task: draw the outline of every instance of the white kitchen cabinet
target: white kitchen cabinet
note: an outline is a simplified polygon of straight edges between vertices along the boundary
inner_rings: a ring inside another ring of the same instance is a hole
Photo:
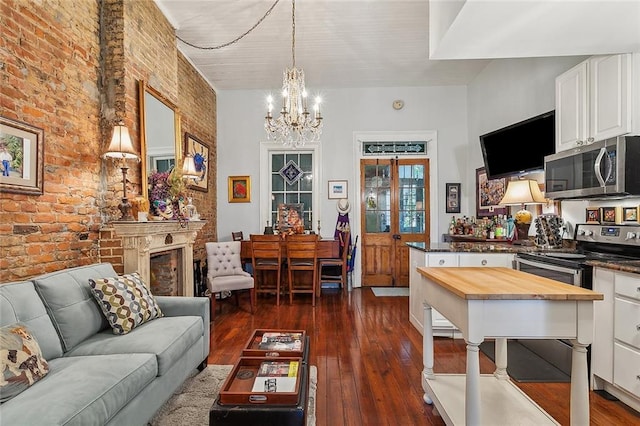
[[[614,282],[615,274],[613,270],[598,268],[594,268],[593,275],[593,290],[604,295],[604,300],[594,303],[594,336],[591,351],[591,370],[595,380],[593,384],[594,389],[603,389],[602,380],[613,384],[613,349],[614,333],[613,328],[615,283]]]
[[[556,152],[558,152],[576,147],[580,143],[586,140],[588,131],[588,61],[584,61],[557,77],[555,81],[556,109],[555,115],[556,123]]]
[[[496,253],[459,253],[459,267],[502,267],[513,268],[514,254]]]
[[[423,313],[424,289],[420,284],[421,276],[415,269],[420,266],[437,267],[505,267],[512,268],[515,255],[506,253],[475,253],[443,252],[425,252],[411,247],[409,258],[411,272],[410,277],[410,304],[409,321],[423,334]],[[443,337],[462,337],[452,323],[436,310],[432,308],[433,335]]]
[[[599,268],[594,268],[594,290],[604,294],[604,300],[594,305],[594,338],[592,346],[591,362],[593,388],[605,390],[636,410],[640,410],[640,274],[636,274]]]
[[[458,253],[427,253],[427,265],[430,267],[458,267]]]
[[[593,142],[640,130],[640,123],[633,123],[633,111],[637,109],[638,88],[632,80],[634,73],[634,62],[638,62],[631,53],[613,55],[593,56],[572,68],[556,78],[556,152],[562,151]]]
[[[432,327],[434,336],[449,337],[460,337],[460,335],[455,333],[457,330],[452,323],[436,310],[432,308]],[[459,253],[427,253],[427,266],[432,267],[457,267],[459,262]]]
[[[418,330],[422,333],[424,325],[423,324],[423,312],[424,286],[420,285],[421,279],[421,275],[417,272],[417,268],[420,267],[426,266],[427,253],[410,247],[409,254],[410,269],[409,284],[410,297],[409,318],[410,323]]]

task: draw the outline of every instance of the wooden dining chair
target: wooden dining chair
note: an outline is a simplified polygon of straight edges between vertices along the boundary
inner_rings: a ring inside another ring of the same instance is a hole
[[[242,230],[238,232],[232,232],[232,240],[235,241],[241,241],[244,239]]]
[[[250,234],[252,258],[252,264],[257,293],[271,293],[275,291],[276,295],[276,304],[279,305],[281,289],[280,283],[281,281],[281,270],[283,258],[282,249],[282,242],[279,235],[268,235]],[[266,285],[265,279],[265,272],[270,271],[275,272],[276,278],[275,289]]]
[[[290,304],[293,304],[293,293],[311,293],[312,297],[312,306],[315,306],[317,279],[317,255],[318,235],[294,234],[287,236],[286,242],[288,280],[288,285]],[[307,286],[299,281],[297,286],[294,280],[295,273],[299,271],[310,271],[312,276],[311,284]]]
[[[317,295],[320,296],[322,288],[321,287],[323,282],[328,282],[339,283],[341,289],[346,288],[347,284],[348,257],[349,251],[350,232],[340,233],[340,258],[328,259],[318,259],[318,265],[319,273]]]

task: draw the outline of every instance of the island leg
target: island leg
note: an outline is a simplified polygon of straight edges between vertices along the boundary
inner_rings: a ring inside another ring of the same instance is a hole
[[[467,426],[475,425],[479,425],[481,421],[480,388],[479,348],[480,342],[473,342],[465,338],[467,352],[466,355],[466,376],[465,399],[465,417]]]
[[[426,392],[426,380],[435,378],[433,371],[434,361],[433,338],[432,315],[432,307],[427,303],[423,301],[423,364],[424,368],[422,374],[423,389],[425,392],[422,399],[428,404],[432,404],[433,402]]]
[[[572,340],[573,347],[572,352],[571,381],[570,425],[574,426],[590,424],[588,372],[587,365],[587,345],[579,343],[577,340]]]
[[[509,379],[507,371],[507,364],[508,360],[507,355],[507,338],[497,338],[495,341],[495,359],[496,369],[493,374],[497,379],[501,380],[505,380]]]

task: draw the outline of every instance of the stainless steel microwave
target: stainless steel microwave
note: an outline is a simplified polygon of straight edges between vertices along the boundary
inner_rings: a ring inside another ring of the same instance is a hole
[[[640,136],[620,136],[600,141],[588,145],[546,156],[544,161],[546,197],[551,199],[592,198],[596,197],[640,195]]]

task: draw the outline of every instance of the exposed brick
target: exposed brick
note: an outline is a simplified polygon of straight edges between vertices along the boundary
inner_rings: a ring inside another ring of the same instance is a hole
[[[15,225],[13,228],[13,233],[16,234],[32,234],[40,231],[39,227],[35,225]]]
[[[180,108],[183,121],[182,130],[194,134],[211,146],[209,192],[194,194],[194,201],[200,213],[209,221],[197,237],[193,256],[203,256],[204,242],[215,239],[216,206],[215,177],[216,152],[215,93],[176,48],[174,31],[153,0],[53,1],[28,0],[0,1],[0,14],[4,18],[0,50],[6,52],[0,86],[0,100],[2,115],[43,129],[45,136],[44,194],[38,196],[0,193],[0,248],[0,283],[27,278],[40,274],[99,261],[110,261],[119,273],[123,273],[122,242],[104,223],[120,213],[117,209],[122,186],[119,169],[104,163],[100,156],[106,145],[113,121],[118,116],[124,117],[137,149],[139,144],[138,80],[145,80]],[[139,167],[129,169],[130,195],[140,194],[142,176]],[[99,8],[102,4],[104,14],[101,20]]]

